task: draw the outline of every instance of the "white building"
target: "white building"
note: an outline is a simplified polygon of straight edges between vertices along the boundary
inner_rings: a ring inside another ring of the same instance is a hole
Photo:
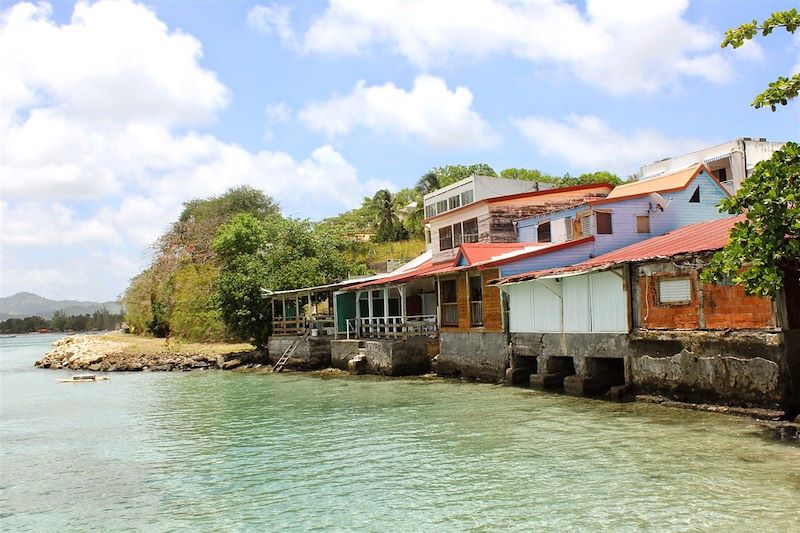
[[[661,160],[641,167],[639,175],[641,180],[657,177],[663,174],[688,167],[698,163],[703,163],[711,172],[717,180],[721,183],[732,193],[739,189],[743,180],[751,175],[757,163],[769,159],[774,152],[782,147],[785,142],[776,142],[768,141],[764,138],[756,138],[744,137],[717,145],[693,152],[674,157]]]

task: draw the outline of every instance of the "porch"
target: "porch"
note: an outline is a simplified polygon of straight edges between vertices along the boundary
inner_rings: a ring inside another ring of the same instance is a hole
[[[272,310],[272,336],[301,336],[310,328],[312,336],[333,336],[335,332],[335,325],[333,305],[333,289],[326,286],[297,290],[277,291],[270,294]]]
[[[380,339],[403,340],[416,337],[429,337],[438,335],[438,316],[436,287],[434,278],[419,278],[400,283],[371,287],[336,293],[335,317],[337,326],[336,334],[337,338],[352,339]]]

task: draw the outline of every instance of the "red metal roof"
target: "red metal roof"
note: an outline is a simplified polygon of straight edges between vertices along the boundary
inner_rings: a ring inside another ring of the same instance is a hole
[[[395,275],[383,277],[363,283],[350,286],[343,290],[358,290],[366,287],[383,285],[389,283],[396,283],[410,280],[418,277],[422,277],[453,268],[454,264],[452,260],[433,264],[432,260],[428,260],[415,268]]]
[[[499,255],[508,253],[523,249],[532,243],[465,243],[460,246],[460,250],[456,257],[456,264],[460,256],[465,257],[469,265],[479,262],[486,261]]]
[[[614,265],[670,257],[681,254],[697,253],[721,249],[727,244],[732,226],[745,219],[745,214],[733,217],[693,224],[684,227],[663,235],[645,240],[574,265],[560,268],[536,271],[505,277],[494,281],[493,284],[513,283],[563,273],[577,273]]]

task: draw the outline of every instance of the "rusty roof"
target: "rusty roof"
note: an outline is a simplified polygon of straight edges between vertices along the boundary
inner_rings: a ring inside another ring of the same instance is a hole
[[[661,236],[651,238],[619,249],[571,266],[530,272],[497,279],[492,284],[514,283],[559,274],[576,274],[615,266],[621,264],[673,257],[677,255],[703,252],[721,249],[727,244],[731,230],[736,223],[745,219],[745,214],[721,219],[688,225]]]
[[[601,196],[605,196],[605,192],[599,192],[604,190],[611,191],[614,187],[612,184],[601,182],[564,187],[519,193],[482,199],[436,215],[423,220],[423,224],[440,217],[462,211],[477,205],[502,203],[523,198],[531,198],[546,197],[549,195],[555,195],[567,192],[586,190],[597,190]],[[577,204],[584,203],[596,195],[587,194],[583,199],[575,199]]]

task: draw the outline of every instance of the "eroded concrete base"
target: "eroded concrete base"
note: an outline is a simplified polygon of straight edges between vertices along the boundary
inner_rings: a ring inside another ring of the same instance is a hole
[[[293,355],[287,362],[285,368],[297,370],[310,370],[330,367],[331,361],[331,345],[332,337],[323,336],[321,337],[308,337],[301,341]],[[269,359],[271,364],[275,364],[282,355],[298,337],[292,336],[272,336],[268,342]]]
[[[354,373],[396,376],[425,374],[430,370],[430,358],[429,353],[432,349],[429,344],[437,341],[422,337],[413,337],[406,340],[332,340],[331,345],[331,366]]]
[[[535,388],[564,391],[571,394],[593,396],[607,394],[611,389],[617,397],[620,391],[661,395],[678,401],[776,409],[797,414],[800,398],[800,355],[793,352],[800,344],[794,332],[747,332],[657,331],[637,330],[630,334],[582,333],[557,333],[513,334],[511,338],[510,370],[507,374],[509,384],[518,384],[531,365],[528,360],[536,358],[536,372],[530,375],[530,385]]]
[[[506,371],[509,366],[509,353],[506,334],[499,332],[478,333],[474,332],[441,332],[440,337],[441,344],[439,355],[437,359],[437,373],[444,376],[459,377],[495,381],[503,381],[506,377]]]

